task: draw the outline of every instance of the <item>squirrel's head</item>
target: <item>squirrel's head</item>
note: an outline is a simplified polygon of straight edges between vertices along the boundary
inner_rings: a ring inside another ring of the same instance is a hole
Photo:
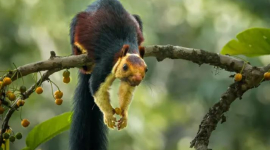
[[[139,50],[140,54],[138,54],[128,53],[129,47],[128,45],[124,45],[121,51],[120,57],[118,59],[113,68],[112,72],[115,76],[115,77],[121,79],[119,80],[124,81],[126,82],[132,86],[136,86],[139,85],[144,78],[147,71],[147,66],[144,60],[143,59],[144,53],[144,49],[143,47],[139,47]]]

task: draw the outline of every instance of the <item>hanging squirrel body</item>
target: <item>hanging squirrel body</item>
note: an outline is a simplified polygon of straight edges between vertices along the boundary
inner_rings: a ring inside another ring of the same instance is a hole
[[[106,135],[107,129],[105,125],[110,128],[117,128],[120,130],[126,127],[128,122],[128,108],[131,102],[135,87],[139,85],[144,78],[147,70],[147,66],[143,59],[144,53],[144,48],[140,46],[144,40],[142,30],[142,23],[138,15],[131,15],[126,11],[118,0],[98,0],[93,3],[84,11],[79,13],[73,18],[70,31],[71,43],[74,55],[87,54],[88,57],[94,60],[94,66],[83,66],[79,74],[79,80],[74,99],[74,111],[70,135],[70,146],[71,150],[106,150],[107,140]],[[121,79],[119,91],[119,108],[115,109],[111,106],[110,101],[109,89],[115,79]],[[115,117],[116,114],[120,115],[121,119],[117,121]]]

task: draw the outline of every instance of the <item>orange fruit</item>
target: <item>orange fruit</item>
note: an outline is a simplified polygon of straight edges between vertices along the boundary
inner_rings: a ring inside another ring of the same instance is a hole
[[[3,81],[0,81],[0,89],[4,86]]]
[[[16,98],[15,94],[11,92],[10,91],[7,95],[7,96],[10,101],[14,101]]]
[[[6,76],[3,80],[4,85],[8,85],[12,83],[12,82],[11,78],[7,77]]]
[[[63,101],[62,99],[56,99],[55,102],[57,105],[61,105]]]
[[[16,104],[17,104],[18,107],[23,106],[25,102],[24,100],[18,100]]]
[[[37,94],[42,94],[43,92],[43,88],[41,87],[37,87],[35,91]]]
[[[27,119],[23,119],[21,122],[21,125],[24,127],[28,127],[30,123]]]
[[[270,72],[266,72],[265,74],[264,72],[264,77],[266,80],[270,80]]]
[[[25,100],[21,100],[21,106],[24,106],[25,102]]]
[[[0,114],[3,114],[5,110],[1,105],[0,108]]]
[[[62,92],[58,90],[56,92],[55,90],[54,97],[56,99],[61,99],[63,95],[63,92]]]
[[[68,83],[70,82],[70,77],[64,77],[63,80],[63,82],[67,84]]]
[[[234,76],[234,80],[237,81],[237,82],[242,80],[242,74],[238,73]]]

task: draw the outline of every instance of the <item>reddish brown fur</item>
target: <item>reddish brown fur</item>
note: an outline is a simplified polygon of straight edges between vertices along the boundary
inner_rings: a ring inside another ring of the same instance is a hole
[[[136,65],[136,67],[143,66],[144,63],[142,59],[135,55],[129,55],[131,56],[127,57],[126,61],[133,65]]]
[[[79,55],[82,54],[81,50],[76,46],[74,44],[73,49],[73,51],[75,55]]]
[[[141,46],[139,46],[140,57],[141,56],[143,59],[145,52],[145,47]]]
[[[122,49],[127,50],[129,49],[129,45],[125,44],[125,46],[124,44]]]
[[[121,50],[122,54],[122,56],[121,57],[126,55],[129,49],[129,45],[125,44],[125,46],[124,44]]]
[[[125,44],[125,46],[124,44],[120,52],[116,53],[114,57],[114,62],[112,63],[116,64],[117,61],[126,55],[129,49],[129,45]],[[118,67],[119,66],[116,66],[116,70]]]
[[[117,53],[116,52],[114,56],[114,60],[113,64],[117,64],[116,63],[121,56],[122,55],[122,51],[121,51]]]
[[[77,42],[84,47],[87,51],[90,58],[94,58],[94,50],[91,43],[91,39],[93,39],[94,41],[93,29],[95,29],[93,22],[94,21],[94,17],[90,15],[92,14],[88,12],[82,12],[77,15],[77,25],[75,28],[74,42]]]
[[[89,12],[82,12],[77,15],[77,21],[75,29],[74,42],[77,42],[84,47],[87,51],[90,58],[95,58],[94,55],[94,46],[93,48],[94,43],[97,39],[96,40],[99,31],[96,29],[99,29],[99,26],[101,26],[100,22],[102,22],[104,18],[103,15],[104,17],[106,11],[101,9],[95,12],[95,15],[93,15]],[[140,29],[138,22],[133,18],[132,19],[130,15],[130,19],[134,21],[136,25],[138,42],[139,46],[144,40],[143,35]],[[130,47],[126,47],[127,50]],[[125,45],[123,46],[127,46],[129,45]]]
[[[144,38],[142,33],[139,27],[137,27],[137,33],[138,41],[138,45],[141,45],[144,40]]]
[[[140,46],[144,40],[144,38],[142,32],[140,28],[140,25],[139,24],[133,16],[132,15],[133,18],[131,19],[135,22],[136,26],[137,34],[138,45]]]

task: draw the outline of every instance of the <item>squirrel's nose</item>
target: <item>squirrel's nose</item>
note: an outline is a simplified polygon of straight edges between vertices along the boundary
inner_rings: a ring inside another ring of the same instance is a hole
[[[134,81],[141,81],[142,79],[141,75],[134,75],[133,78]]]
[[[140,75],[134,75],[132,78],[132,82],[135,86],[139,85],[142,80],[142,76]]]

